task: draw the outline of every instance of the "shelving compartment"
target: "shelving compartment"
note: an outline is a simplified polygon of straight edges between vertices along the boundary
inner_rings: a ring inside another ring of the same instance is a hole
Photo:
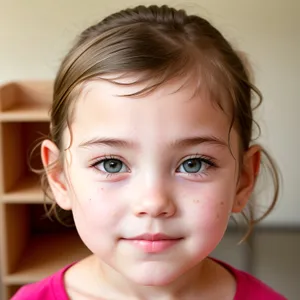
[[[89,255],[89,252],[80,239],[75,229],[64,226],[57,221],[49,219],[45,214],[45,209],[43,205],[39,204],[3,204],[4,216],[4,225],[7,229],[4,239],[7,251],[5,254],[6,260],[3,268],[4,272],[3,277],[4,284],[7,286],[19,286],[38,281],[52,274],[67,265],[77,261]]]
[[[1,124],[2,162],[3,166],[2,169],[2,202],[7,203],[43,203],[43,197],[40,185],[40,178],[29,168],[42,169],[42,165],[40,155],[40,148],[36,146],[39,140],[48,135],[49,129],[49,122],[5,122]]]
[[[18,290],[21,286],[19,285],[7,285],[9,286],[5,286],[5,292],[4,290],[5,296],[6,299],[11,299],[11,298]]]
[[[49,117],[48,114],[52,98],[52,83],[47,81],[31,82],[25,81],[27,82],[16,82],[8,83],[0,87],[0,121],[21,121],[47,121]]]

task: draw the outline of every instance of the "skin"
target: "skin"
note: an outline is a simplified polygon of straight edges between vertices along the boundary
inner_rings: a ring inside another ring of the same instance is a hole
[[[207,257],[216,247],[224,235],[230,214],[241,212],[251,195],[260,163],[260,148],[253,145],[242,157],[243,163],[239,173],[239,137],[234,127],[231,132],[231,152],[228,143],[228,131],[230,123],[228,116],[199,93],[193,94],[195,84],[191,82],[178,90],[183,81],[178,79],[162,86],[153,92],[140,98],[118,97],[139,90],[139,86],[123,87],[99,80],[86,84],[77,100],[71,126],[72,143],[64,158],[64,164],[48,173],[48,179],[56,201],[63,209],[72,210],[79,235],[94,255],[71,267],[65,277],[67,290],[72,299],[91,299],[91,295],[99,298],[120,299],[189,299],[197,296],[206,299],[214,299],[222,295],[221,299],[233,299],[235,291],[235,280],[227,271]],[[159,253],[147,253],[124,239],[147,233],[160,232],[180,239],[174,246]],[[42,159],[45,167],[58,159],[60,150],[48,139],[42,143]],[[109,174],[104,159],[116,159],[118,173]],[[65,148],[70,144],[70,132],[67,128],[64,133]],[[217,277],[220,289],[217,295],[214,283]],[[89,298],[83,296],[89,292]]]

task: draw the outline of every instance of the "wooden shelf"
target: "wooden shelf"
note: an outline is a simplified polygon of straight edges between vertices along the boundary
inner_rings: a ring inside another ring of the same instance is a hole
[[[41,189],[39,177],[31,172],[31,167],[35,169],[41,169],[42,165],[39,150],[34,151],[37,140],[48,135],[49,131],[49,112],[51,108],[53,81],[24,81],[20,82],[11,82],[0,86],[0,223],[1,285],[0,290],[2,294],[0,299],[9,300],[16,290],[24,284],[35,281],[52,273],[57,267],[64,266],[67,261],[81,259],[80,252],[83,248],[77,235],[53,235],[52,233],[67,231],[55,224],[45,222],[43,209],[44,197]],[[34,204],[40,204],[41,211],[35,209]]]
[[[49,119],[48,114],[52,100],[52,92],[53,82],[49,81],[23,81],[19,82],[12,82],[5,84],[0,87],[0,121],[6,122],[33,121],[46,121]]]
[[[76,232],[69,232],[62,234],[45,234],[33,236],[28,243],[27,249],[24,253],[23,257],[16,271],[3,277],[4,283],[8,285],[22,285],[38,281],[56,272],[67,265],[80,260],[90,254],[89,250],[84,245]]]
[[[27,176],[18,180],[14,187],[7,192],[4,193],[1,198],[1,202],[6,203],[23,203],[36,204],[34,203],[40,204],[44,203],[44,199],[42,191],[39,183],[39,179],[35,176],[31,175],[32,176]]]
[[[49,121],[49,106],[47,105],[42,105],[30,106],[25,104],[21,104],[19,105],[15,105],[8,110],[0,113],[0,121],[5,122],[29,122]]]

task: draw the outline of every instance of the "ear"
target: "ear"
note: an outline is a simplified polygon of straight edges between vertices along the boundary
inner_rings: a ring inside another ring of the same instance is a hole
[[[261,148],[258,144],[251,147],[244,155],[242,163],[240,170],[239,178],[237,186],[237,191],[234,203],[232,209],[232,213],[239,213],[243,210],[247,203],[252,193],[255,186],[256,180],[259,173],[261,160]]]
[[[56,145],[52,141],[48,140],[43,140],[41,147],[41,156],[44,168],[46,171],[47,177],[51,190],[56,202],[62,209],[67,210],[71,210],[71,202],[68,196],[67,189],[67,184],[66,177],[64,173],[64,169],[61,161],[59,160],[60,156],[60,152]]]

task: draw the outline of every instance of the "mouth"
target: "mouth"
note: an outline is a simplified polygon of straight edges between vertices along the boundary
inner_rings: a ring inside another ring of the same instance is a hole
[[[163,252],[172,247],[178,244],[184,238],[180,237],[174,237],[167,235],[161,233],[153,234],[146,233],[141,235],[129,238],[121,239],[124,241],[141,250],[146,253],[159,253]]]

